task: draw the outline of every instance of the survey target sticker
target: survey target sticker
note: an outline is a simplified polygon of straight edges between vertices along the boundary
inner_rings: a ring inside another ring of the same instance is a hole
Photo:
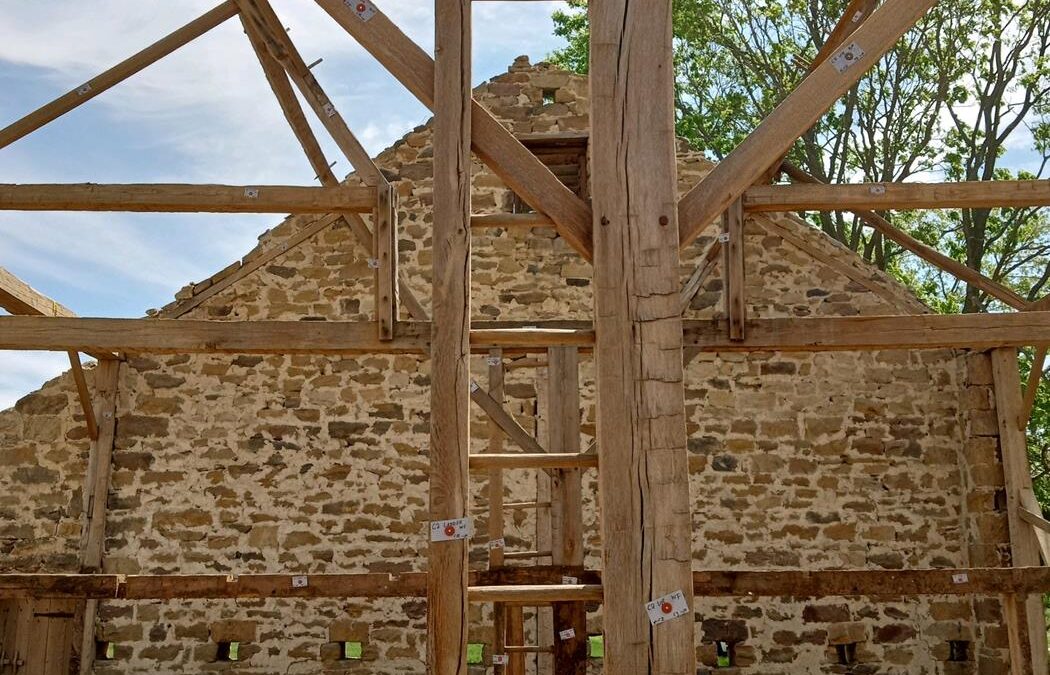
[[[468,539],[471,535],[472,531],[470,518],[455,519],[435,521],[431,521],[430,532],[430,541],[435,542],[452,541]]]
[[[655,626],[665,622],[688,614],[690,610],[685,595],[679,590],[656,599],[646,604],[646,610],[652,625]]]
[[[568,640],[573,639],[576,635],[574,628],[569,628],[559,631],[558,635],[561,640]]]
[[[368,22],[377,12],[376,7],[368,0],[345,0],[345,4],[363,21]]]
[[[492,665],[509,665],[509,656],[505,654],[492,654]]]

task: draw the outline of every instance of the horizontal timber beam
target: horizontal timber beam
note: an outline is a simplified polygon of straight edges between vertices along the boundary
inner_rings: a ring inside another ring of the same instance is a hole
[[[374,188],[345,186],[331,187],[309,187],[268,185],[246,186],[179,184],[0,184],[0,210],[35,211],[100,211],[250,213],[330,213],[336,211],[370,213],[377,202]]]
[[[573,469],[596,468],[598,464],[598,456],[579,453],[545,453],[540,453],[474,454],[469,457],[469,465],[471,469]]]
[[[399,322],[397,337],[392,341],[379,341],[372,321],[327,322],[281,321],[224,321],[0,316],[0,350],[99,351],[169,354],[223,353],[228,354],[426,354],[429,348],[430,322]],[[991,314],[873,316],[757,319],[748,321],[745,341],[728,341],[724,321],[688,320],[683,322],[685,347],[706,352],[790,351],[795,352],[957,348],[982,350],[1000,347],[1021,347],[1050,342],[1050,311]],[[545,321],[517,325],[513,322],[474,322],[469,339],[473,353],[486,353],[494,345],[522,352],[545,352],[549,346],[592,347],[595,335],[588,322]]]
[[[1050,180],[1003,180],[936,183],[813,184],[770,185],[750,187],[744,194],[744,209],[751,212],[891,210],[1017,207],[1050,206]]]
[[[23,598],[90,598],[114,600],[158,600],[228,598],[425,597],[426,572],[401,573],[319,574],[86,575],[68,574],[0,574],[0,599]],[[935,595],[977,595],[1050,593],[1050,566],[1016,568],[964,568],[897,570],[743,571],[725,570],[693,571],[693,592],[696,597],[901,597]],[[534,600],[557,600],[580,594],[593,601],[601,601],[601,576],[599,571],[567,568],[563,566],[540,566],[475,572],[470,573],[470,601],[487,602],[514,597],[515,601]],[[563,575],[577,576],[579,585],[560,585]]]

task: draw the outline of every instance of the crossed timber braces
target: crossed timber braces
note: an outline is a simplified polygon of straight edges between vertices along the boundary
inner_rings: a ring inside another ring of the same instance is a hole
[[[117,370],[112,353],[428,353],[433,361],[431,518],[466,516],[467,473],[517,467],[578,471],[598,467],[606,548],[602,574],[572,566],[467,574],[464,543],[431,544],[429,573],[409,575],[313,575],[308,589],[293,589],[287,575],[132,577],[0,575],[0,597],[88,598],[88,617],[97,598],[428,596],[428,664],[434,673],[461,672],[466,660],[465,618],[467,602],[604,603],[609,673],[693,673],[691,621],[650,628],[641,610],[647,601],[678,588],[692,595],[892,595],[1006,593],[1013,673],[1045,671],[1045,640],[1036,593],[1049,590],[1047,522],[1039,516],[1027,470],[1023,432],[1042,369],[1035,366],[1022,395],[1015,348],[1034,345],[1041,365],[1050,334],[1050,298],[1032,302],[921,244],[872,213],[873,209],[1050,205],[1050,188],[1045,181],[866,186],[762,185],[798,137],[929,9],[935,0],[853,0],[797,89],[733,152],[681,200],[675,200],[670,65],[670,0],[595,0],[591,2],[594,209],[571,192],[495,118],[470,97],[470,0],[437,0],[436,62],[367,0],[363,14],[341,0],[315,1],[435,114],[435,259],[433,323],[397,268],[396,195],[325,94],[266,0],[229,0],[132,57],[0,132],[0,149],[106,90],[232,17],[239,16],[261,67],[322,188],[263,186],[0,186],[0,209],[331,213],[295,235],[293,245],[342,220],[376,261],[376,322],[220,322],[73,318],[68,312],[10,310],[27,316],[0,317],[0,349],[90,350],[105,360],[92,406],[78,360],[73,371],[95,445],[90,475],[92,495],[105,495]],[[682,349],[717,352],[945,348],[992,349],[1015,569],[798,572],[690,572],[689,552],[651,542],[689,540],[688,483],[677,469],[685,456],[682,411]],[[743,225],[747,212],[849,209],[895,242],[1023,313],[994,315],[748,320],[745,313]],[[592,350],[596,356],[600,397],[597,454],[547,452],[502,410],[498,397],[472,392],[498,426],[532,452],[468,454],[469,353],[511,355],[555,349]],[[595,267],[597,322],[477,323],[470,322],[469,233],[473,226],[551,226]],[[470,150],[538,212],[529,216],[470,216]],[[727,280],[727,322],[682,321],[682,313],[722,252]],[[301,93],[366,187],[341,186],[311,130],[294,91]],[[716,241],[683,289],[677,281],[678,252],[721,215],[728,246]],[[96,497],[81,563],[86,572],[99,569],[105,499]],[[167,314],[178,317],[280,253],[272,250]],[[675,423],[665,439],[638,436],[652,414]],[[632,492],[644,474],[660,478],[667,498]],[[861,46],[863,54],[841,67],[846,40]],[[555,583],[567,569],[584,583],[566,586]],[[814,183],[792,166],[782,167],[798,183]],[[398,321],[399,295],[415,321]],[[18,284],[0,276],[0,297]],[[647,260],[639,260],[632,237],[644,243]],[[617,595],[603,598],[601,583],[617,588]]]

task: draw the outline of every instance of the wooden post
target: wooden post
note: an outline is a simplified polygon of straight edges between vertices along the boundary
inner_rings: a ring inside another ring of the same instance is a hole
[[[723,245],[724,259],[724,287],[725,309],[729,324],[729,339],[738,341],[745,339],[745,324],[747,317],[745,285],[744,236],[744,214],[742,201],[738,199],[731,204],[723,215],[722,234],[727,240]]]
[[[681,330],[673,86],[671,0],[606,0],[590,4],[591,134],[594,229],[594,258],[597,395],[597,430],[604,586],[617,589],[604,599],[605,669],[609,673],[694,675],[696,670],[690,569],[692,557]],[[674,592],[683,592],[689,611],[683,616],[652,626],[645,605]]]
[[[119,372],[119,361],[109,360],[99,362],[94,372],[95,390],[94,410],[98,425],[98,436],[91,446],[88,465],[85,475],[84,503],[85,520],[80,559],[82,573],[96,573],[101,570],[105,533],[106,510],[115,435],[116,401]],[[89,599],[83,605],[83,624],[80,651],[80,674],[87,675],[92,672],[95,646],[95,621],[99,600]]]
[[[576,454],[580,452],[580,412],[578,366],[578,349],[573,347],[555,347],[548,350],[548,448],[551,453],[569,453]],[[552,563],[556,565],[577,566],[582,571],[584,560],[582,521],[582,469],[561,469],[556,472],[552,481],[552,502],[556,507],[552,512]],[[556,602],[553,606],[553,656],[554,672],[560,675],[586,675],[587,667],[586,605],[576,602]],[[561,633],[571,629],[575,636],[563,640]]]
[[[488,532],[489,550],[489,570],[501,568],[504,562],[504,546],[493,547],[492,543],[504,538],[504,494],[503,473],[501,469],[494,469],[489,472],[488,492],[489,512]],[[502,405],[504,398],[504,370],[501,349],[491,349],[488,355],[488,385],[489,395]],[[503,654],[506,643],[506,605],[502,603],[493,603],[493,654]],[[488,452],[499,453],[503,450],[503,432],[495,421],[490,418]],[[507,666],[494,666],[495,673],[507,673]]]
[[[518,646],[523,645],[525,640],[524,621],[524,613],[521,605],[509,605],[506,607],[507,621],[506,644]],[[509,652],[508,665],[506,669],[506,675],[525,675],[525,653],[520,651]]]
[[[1021,386],[1016,349],[996,349],[991,352],[1001,452],[1004,468],[1012,567],[1040,566],[1040,543],[1035,529],[1021,518],[1020,507],[1039,510],[1032,487],[1025,432],[1018,425],[1022,410]],[[1004,607],[1010,636],[1012,673],[1035,674],[1047,673],[1047,649],[1046,626],[1041,596],[1033,595],[1008,597]]]
[[[391,185],[384,183],[377,188],[377,205],[373,218],[375,233],[375,309],[380,341],[389,341],[394,339],[398,312],[399,297],[398,290],[397,194]]]
[[[466,515],[469,441],[469,412],[470,250],[469,232],[471,163],[470,0],[436,0],[434,158],[433,212],[433,318],[431,354],[430,520],[460,519]],[[429,543],[427,672],[431,675],[451,675],[467,671],[467,540]]]

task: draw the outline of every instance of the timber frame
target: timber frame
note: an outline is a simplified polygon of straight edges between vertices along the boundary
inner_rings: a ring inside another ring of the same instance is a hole
[[[0,210],[190,211],[330,214],[294,237],[292,247],[340,219],[347,223],[375,269],[376,317],[366,322],[140,320],[82,318],[0,269],[0,305],[14,316],[0,317],[0,349],[68,351],[92,446],[86,481],[82,575],[0,574],[0,597],[83,601],[82,673],[90,673],[95,611],[100,599],[427,597],[428,607],[427,671],[439,675],[466,672],[467,603],[493,603],[498,649],[510,656],[501,673],[523,673],[525,652],[549,653],[557,673],[585,673],[585,602],[605,604],[606,673],[695,673],[692,621],[681,617],[651,627],[644,605],[680,591],[690,608],[695,596],[882,596],[984,594],[1006,597],[1013,673],[1045,673],[1047,648],[1039,593],[1050,592],[1049,526],[1032,494],[1023,435],[1050,339],[1050,298],[1032,302],[895,229],[875,210],[1050,205],[1050,183],[1043,181],[935,184],[824,185],[783,161],[787,149],[936,2],[931,0],[853,0],[799,87],[735,150],[681,200],[675,199],[670,0],[591,0],[592,204],[573,195],[529,150],[471,97],[471,0],[436,0],[436,59],[431,59],[371,2],[315,1],[435,114],[433,319],[409,290],[397,266],[397,194],[363,149],[296,49],[267,0],[228,0],[170,35],[1,131],[2,149],[232,18],[239,17],[265,76],[322,187],[186,185],[0,185]],[[105,575],[101,569],[119,361],[134,353],[211,354],[420,354],[432,359],[430,514],[431,523],[468,517],[467,487],[471,471],[489,475],[489,541],[501,540],[504,509],[547,510],[548,536],[532,551],[489,550],[487,572],[468,571],[465,540],[430,541],[428,573],[312,575],[302,588],[287,575]],[[991,350],[1003,456],[1013,568],[955,570],[691,571],[690,524],[683,389],[683,353],[924,349]],[[847,209],[909,251],[984,291],[1017,313],[752,320],[746,316],[744,225],[747,212]],[[595,268],[595,322],[472,323],[470,316],[470,231],[481,227],[552,227]],[[503,372],[511,367],[547,369],[550,408],[548,438],[537,440],[503,409]],[[471,151],[537,212],[472,216],[470,206]],[[583,569],[581,473],[598,470],[605,550],[602,570]],[[579,449],[579,353],[594,354],[600,401],[596,453]],[[725,270],[726,322],[682,320],[682,314],[720,257]],[[522,645],[521,606],[553,607],[553,631],[576,630],[576,636],[546,647]],[[344,186],[333,174],[295,93],[297,89],[356,171],[356,183]],[[501,471],[532,468],[547,485],[535,502],[503,503]],[[720,217],[723,229],[683,288],[678,285],[679,251]],[[174,320],[280,253],[271,251],[165,315]],[[472,400],[490,417],[488,452],[469,454],[469,406]],[[1017,349],[1035,348],[1033,371],[1023,391],[1018,373]],[[469,381],[470,355],[488,356],[487,387]],[[861,56],[843,68],[832,63],[848,41],[862,46]],[[91,393],[76,353],[100,359]],[[655,416],[670,430],[657,441],[639,432]],[[657,477],[664,498],[647,500],[642,477]],[[513,558],[550,558],[550,565],[503,567]],[[783,171],[795,185],[762,184]],[[400,300],[413,320],[400,320]],[[504,452],[507,439],[522,452]]]

